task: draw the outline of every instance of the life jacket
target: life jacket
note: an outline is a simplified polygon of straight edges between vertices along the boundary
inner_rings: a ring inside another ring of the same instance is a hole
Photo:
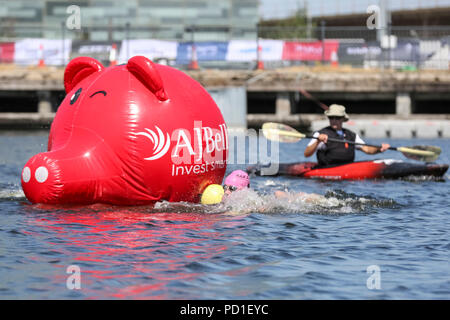
[[[354,161],[355,155],[355,145],[353,144],[343,143],[330,141],[328,140],[326,144],[326,148],[317,150],[316,154],[318,162],[318,165],[322,167],[330,165],[350,163]],[[330,126],[329,126],[318,131],[322,134],[327,134],[329,138],[342,140],[346,140],[354,142],[356,138],[356,134],[349,130],[343,128],[343,136],[341,136]]]

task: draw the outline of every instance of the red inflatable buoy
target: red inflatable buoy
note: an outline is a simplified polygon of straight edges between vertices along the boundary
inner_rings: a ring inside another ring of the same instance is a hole
[[[27,198],[33,203],[64,204],[76,204],[105,203],[121,205],[134,205],[151,203],[160,200],[197,202],[202,191],[210,184],[221,183],[226,169],[228,146],[227,128],[219,109],[207,91],[197,82],[182,72],[173,68],[156,64],[141,56],[134,56],[127,64],[105,68],[96,59],[85,57],[76,58],[67,65],[64,76],[64,83],[67,95],[58,109],[49,134],[48,151],[34,156],[27,162],[22,172],[22,187]]]

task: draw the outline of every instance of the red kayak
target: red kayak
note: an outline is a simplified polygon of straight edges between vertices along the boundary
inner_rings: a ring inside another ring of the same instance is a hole
[[[279,164],[279,169],[277,175],[281,175],[296,176],[306,178],[314,178],[336,180],[342,180],[347,179],[351,180],[372,179],[392,179],[413,176],[427,176],[442,177],[449,167],[447,164],[413,163],[404,162],[400,160],[388,159],[382,159],[382,160],[362,161],[347,164],[322,167],[318,167],[317,163],[313,162],[306,162]],[[264,175],[264,168],[269,165],[258,165],[247,168],[247,172],[259,175]]]

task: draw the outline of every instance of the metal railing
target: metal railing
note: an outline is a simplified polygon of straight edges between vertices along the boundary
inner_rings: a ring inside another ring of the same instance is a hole
[[[243,68],[250,69],[258,66],[258,61],[264,62],[266,68],[299,65],[334,64],[368,68],[399,68],[411,70],[420,69],[449,69],[450,26],[427,26],[389,27],[385,30],[369,29],[365,27],[328,27],[324,25],[306,27],[285,27],[279,26],[248,28],[242,28],[226,26],[201,26],[175,27],[135,26],[129,23],[118,26],[87,26],[77,30],[68,30],[62,22],[60,26],[30,25],[11,25],[3,23],[0,27],[0,63],[21,63],[6,54],[6,43],[18,43],[24,39],[54,39],[62,44],[56,45],[63,53],[56,65],[64,65],[70,59],[78,55],[79,43],[97,45],[98,51],[93,50],[92,57],[100,56],[107,63],[112,44],[115,43],[119,46],[124,41],[143,39],[173,41],[178,44],[176,55],[155,57],[180,68],[187,67],[186,57],[193,59],[191,52],[180,59],[180,47],[190,51],[194,47],[201,48],[211,44],[211,49],[220,51],[217,57],[205,58],[197,53],[199,67],[232,68]],[[223,47],[236,40],[246,41],[250,44],[246,51],[254,50],[251,55],[243,55],[242,62],[237,58],[227,60],[225,51],[231,49]],[[282,41],[282,52],[278,58],[265,60],[264,39]],[[71,40],[71,46],[66,50],[65,40]],[[311,55],[298,53],[302,51],[310,51]],[[314,56],[311,51],[315,51],[322,52]]]

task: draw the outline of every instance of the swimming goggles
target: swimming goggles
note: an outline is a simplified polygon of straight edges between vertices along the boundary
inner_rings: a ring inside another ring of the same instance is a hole
[[[223,185],[224,191],[230,190],[232,192],[237,190],[238,188],[235,186],[224,185],[224,187]]]

